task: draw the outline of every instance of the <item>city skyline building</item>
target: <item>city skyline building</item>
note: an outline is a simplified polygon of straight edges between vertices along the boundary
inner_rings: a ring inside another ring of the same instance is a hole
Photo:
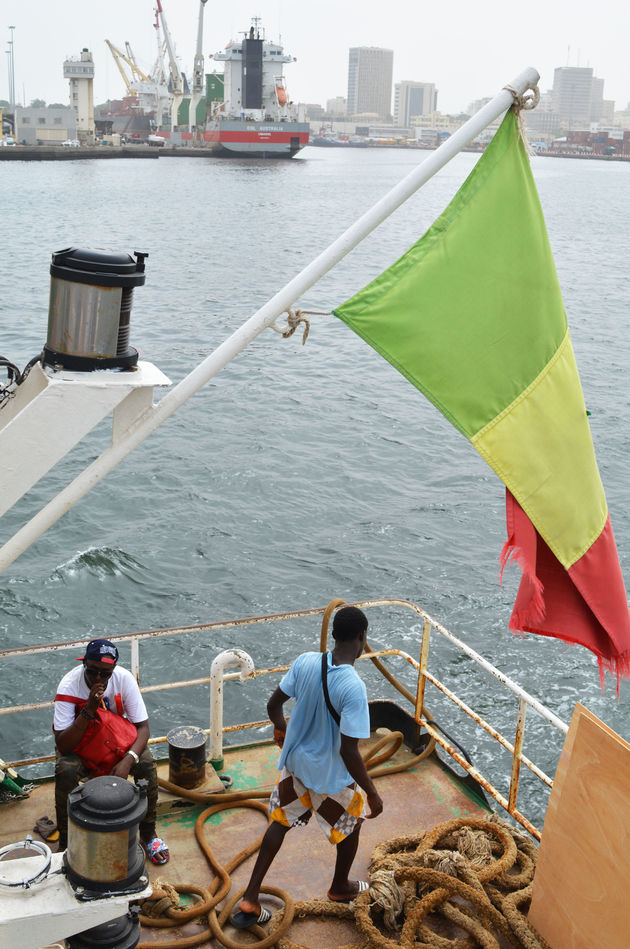
[[[90,144],[94,142],[95,133],[93,83],[95,70],[92,53],[85,47],[81,53],[80,59],[69,59],[64,62],[64,77],[69,80],[69,104],[75,113],[77,133],[79,140]]]
[[[346,97],[338,96],[331,99],[327,100],[326,107],[326,112],[333,116],[347,116],[347,102]]]
[[[354,47],[349,49],[347,109],[348,115],[374,115],[387,120],[391,115],[393,71],[393,50],[375,47]]]
[[[411,122],[412,118],[437,112],[437,91],[434,83],[428,83],[404,80],[395,84],[394,97],[394,125],[401,127],[407,127]]]
[[[560,121],[572,129],[599,121],[604,111],[603,97],[604,80],[594,76],[592,67],[567,67],[557,67],[554,71],[554,80],[552,94],[552,109]]]

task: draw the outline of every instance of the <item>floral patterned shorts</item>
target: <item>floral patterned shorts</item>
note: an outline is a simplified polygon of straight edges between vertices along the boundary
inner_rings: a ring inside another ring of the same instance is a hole
[[[334,794],[321,794],[305,787],[296,776],[286,769],[282,769],[270,799],[269,811],[272,820],[286,827],[306,826],[314,811],[320,826],[332,844],[336,845],[349,836],[365,817],[365,801],[355,784],[346,787]]]

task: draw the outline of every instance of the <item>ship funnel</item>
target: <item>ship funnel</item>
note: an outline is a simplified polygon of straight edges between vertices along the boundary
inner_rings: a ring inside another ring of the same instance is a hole
[[[138,360],[138,351],[129,345],[131,311],[134,287],[145,283],[145,259],[147,254],[135,252],[133,256],[129,254],[77,248],[67,248],[52,255],[47,341],[42,354],[43,363],[53,367],[76,371],[88,371],[113,368],[126,369],[135,366]]]

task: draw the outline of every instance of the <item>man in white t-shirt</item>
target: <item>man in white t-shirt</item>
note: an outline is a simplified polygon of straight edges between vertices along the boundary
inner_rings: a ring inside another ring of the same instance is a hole
[[[99,639],[89,642],[81,659],[82,665],[73,669],[64,676],[59,684],[55,698],[53,728],[56,746],[55,799],[60,851],[66,849],[68,827],[67,796],[83,779],[93,777],[94,773],[76,750],[102,704],[115,714],[122,715],[135,725],[136,735],[127,751],[111,768],[109,773],[125,779],[131,774],[136,782],[141,779],[147,782],[147,813],[139,828],[141,844],[154,864],[165,864],[169,858],[169,851],[163,839],[156,835],[155,825],[158,787],[156,765],[147,743],[150,736],[147,710],[135,678],[128,670],[117,666],[119,656],[116,646],[108,640]]]

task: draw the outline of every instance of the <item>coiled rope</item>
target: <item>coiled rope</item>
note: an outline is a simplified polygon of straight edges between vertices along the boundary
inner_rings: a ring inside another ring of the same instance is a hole
[[[461,818],[445,822],[426,833],[395,838],[378,845],[373,852],[369,875],[370,888],[359,895],[342,915],[336,904],[318,900],[295,903],[295,915],[300,917],[325,915],[351,919],[348,910],[353,909],[355,926],[362,940],[351,949],[471,949],[474,945],[487,949],[499,949],[499,938],[503,937],[520,949],[550,949],[527,921],[523,909],[530,900],[537,848],[528,837],[494,815],[490,820]],[[281,936],[283,916],[281,911],[272,917],[269,930],[277,937],[279,949],[306,949]],[[467,935],[447,938],[435,930],[444,931],[444,922]]]

